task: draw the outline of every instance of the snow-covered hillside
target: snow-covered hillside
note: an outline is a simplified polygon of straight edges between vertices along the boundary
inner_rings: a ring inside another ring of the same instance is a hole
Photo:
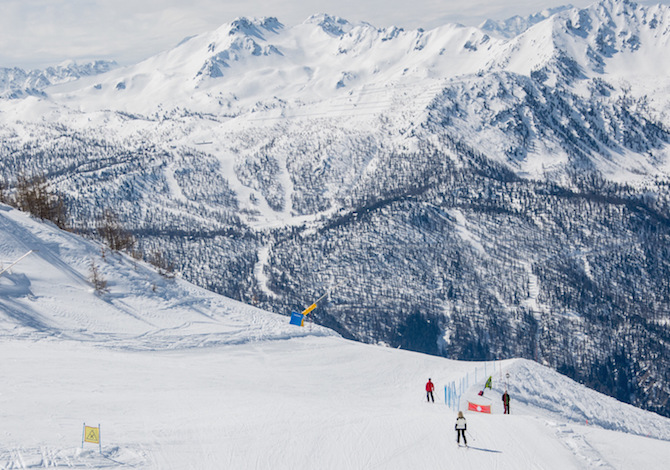
[[[136,241],[135,252],[148,258],[158,252],[192,283],[280,314],[303,307],[334,283],[340,285],[329,302],[313,314],[314,321],[348,338],[461,359],[532,358],[614,397],[670,416],[670,329],[670,262],[670,70],[666,59],[670,29],[669,6],[640,6],[627,0],[600,0],[585,9],[568,8],[499,26],[514,33],[495,37],[481,29],[447,24],[429,31],[383,28],[322,14],[289,28],[274,18],[242,18],[195,36],[140,63],[48,87],[33,95],[0,100],[0,198],[14,198],[22,176],[42,175],[68,208],[70,228],[91,237],[100,236],[98,221],[110,210]],[[125,314],[112,289],[116,283],[143,291],[168,281],[109,281],[112,292],[96,302],[114,319]],[[40,325],[49,297],[12,303],[14,315]],[[146,334],[152,326],[135,319],[118,335]],[[60,329],[77,338],[74,319],[60,318]],[[21,294],[33,289],[23,278],[6,287]],[[159,337],[183,325],[166,318]],[[82,286],[91,261],[78,260]],[[104,276],[107,264],[127,261],[97,259]]]
[[[86,342],[110,343],[118,347],[136,348],[167,349],[241,343],[255,340],[286,338],[307,334],[307,330],[296,329],[288,326],[285,318],[224,298],[179,279],[165,278],[148,264],[111,251],[102,244],[86,241],[76,235],[32,219],[25,214],[0,204],[0,261],[6,266],[31,250],[35,251],[0,278],[0,307],[2,311],[0,335],[4,338],[23,338],[33,340],[55,337]],[[96,294],[92,281],[92,265],[107,285],[108,292]],[[335,333],[313,325],[310,329],[309,335],[326,335]]]
[[[312,324],[302,328],[289,325],[285,318],[209,293],[179,280],[167,280],[143,264],[114,253],[101,254],[100,246],[32,219],[24,214],[0,205],[0,259],[14,260],[28,250],[36,250],[0,278],[0,325],[2,365],[0,469],[56,467],[176,469],[401,469],[450,465],[462,469],[509,469],[662,468],[670,450],[670,420],[626,405],[592,391],[530,361],[512,360],[486,364],[495,386],[484,395],[493,401],[493,415],[467,412],[469,448],[457,448],[453,428],[455,411],[444,404],[444,386],[468,377],[471,385],[460,405],[480,388],[484,382],[483,363],[452,361],[411,352],[351,342]],[[97,264],[109,287],[108,294],[96,294],[87,280],[90,260]],[[102,456],[95,444],[81,444],[83,423],[100,428]],[[437,403],[427,405],[422,387],[429,376],[437,385]],[[506,381],[512,396],[511,415],[502,415],[499,397]]]

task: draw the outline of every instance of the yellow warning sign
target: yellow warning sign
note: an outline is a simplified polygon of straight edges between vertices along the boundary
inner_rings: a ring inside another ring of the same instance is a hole
[[[85,430],[84,437],[85,442],[99,444],[99,428],[95,427],[93,427],[85,426]]]

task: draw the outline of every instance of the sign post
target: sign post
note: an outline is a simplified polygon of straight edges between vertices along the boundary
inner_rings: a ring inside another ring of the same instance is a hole
[[[85,442],[96,444],[98,444],[100,453],[102,455],[101,441],[100,436],[100,424],[98,424],[98,427],[87,426],[84,422],[83,426],[82,445],[82,450]]]
[[[299,326],[304,326],[304,320],[306,316],[316,308],[318,303],[326,297],[335,289],[341,285],[345,281],[342,281],[335,286],[328,290],[325,294],[315,301],[315,302],[300,313],[292,312],[290,323],[291,324]]]
[[[11,268],[17,264],[22,260],[35,251],[36,250],[31,250],[16,260],[7,267],[1,270],[0,271],[0,276],[1,276]]]

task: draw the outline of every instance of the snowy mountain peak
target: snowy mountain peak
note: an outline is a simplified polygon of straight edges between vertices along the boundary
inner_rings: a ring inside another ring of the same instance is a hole
[[[626,0],[602,0],[588,8],[580,10],[573,10],[557,16],[554,25],[554,35],[558,47],[578,62],[583,69],[591,73],[621,72],[630,74],[633,70],[640,75],[666,75],[670,68],[666,67],[664,71],[658,69],[668,64],[666,60],[668,41],[670,37],[670,8],[666,6],[645,7]]]
[[[251,18],[239,17],[226,26],[229,35],[239,35],[254,36],[260,39],[265,39],[264,32],[278,33],[284,28],[283,24],[279,22],[277,18],[273,17]]]
[[[345,19],[327,14],[317,14],[312,16],[305,20],[304,24],[318,25],[325,32],[333,36],[342,36],[350,32],[354,27],[350,22]]]
[[[230,68],[232,62],[237,62],[249,57],[276,54],[282,55],[275,46],[268,44],[268,37],[278,35],[284,28],[283,24],[273,17],[253,18],[239,17],[229,24],[225,24],[213,33],[196,36],[200,41],[189,41],[177,47],[184,47],[185,53],[179,57],[188,62],[188,57],[205,57],[195,76],[199,78],[219,78],[224,76],[225,70]],[[205,46],[206,50],[201,49]]]
[[[646,18],[648,10],[626,0],[602,0],[588,8],[580,10],[572,10],[559,24],[566,27],[566,32],[579,37],[595,39],[601,53],[612,54],[617,46],[625,45],[634,47],[638,44],[632,44],[631,36],[648,25]]]
[[[627,0],[603,0],[584,9],[564,9],[556,12],[543,21],[538,22],[510,40],[501,53],[492,61],[489,70],[502,69],[526,75],[536,73],[536,78],[543,77],[546,83],[570,83],[575,80],[607,74],[632,77],[633,69],[637,76],[651,76],[666,75],[670,70],[665,59],[670,33],[670,8],[660,5],[652,7],[640,6]]]
[[[480,29],[498,37],[511,38],[517,36],[536,24],[543,21],[556,14],[573,8],[571,4],[554,8],[546,9],[538,13],[523,17],[517,15],[501,21],[498,21],[489,19],[480,25]]]

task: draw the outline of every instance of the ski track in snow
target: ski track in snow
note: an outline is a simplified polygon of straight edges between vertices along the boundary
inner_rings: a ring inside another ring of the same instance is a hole
[[[556,434],[561,442],[575,454],[578,458],[584,462],[585,468],[599,468],[608,470],[610,469],[614,470],[614,467],[607,463],[605,459],[598,450],[589,444],[584,435],[575,431],[574,427],[564,423],[556,423],[548,422],[547,425],[556,429]]]
[[[258,255],[258,261],[254,268],[254,275],[259,285],[265,294],[271,298],[275,297],[276,294],[270,290],[267,286],[268,276],[264,273],[264,269],[267,264],[267,262],[269,255],[270,246],[264,246],[259,250]]]
[[[456,231],[463,241],[469,244],[478,252],[483,255],[488,254],[479,237],[468,229],[467,224],[467,219],[461,210],[457,209],[449,210],[450,215],[456,219]]]
[[[186,203],[187,199],[184,195],[181,188],[178,183],[174,175],[175,167],[174,163],[170,163],[165,169],[163,173],[170,192],[171,198],[182,203]]]

